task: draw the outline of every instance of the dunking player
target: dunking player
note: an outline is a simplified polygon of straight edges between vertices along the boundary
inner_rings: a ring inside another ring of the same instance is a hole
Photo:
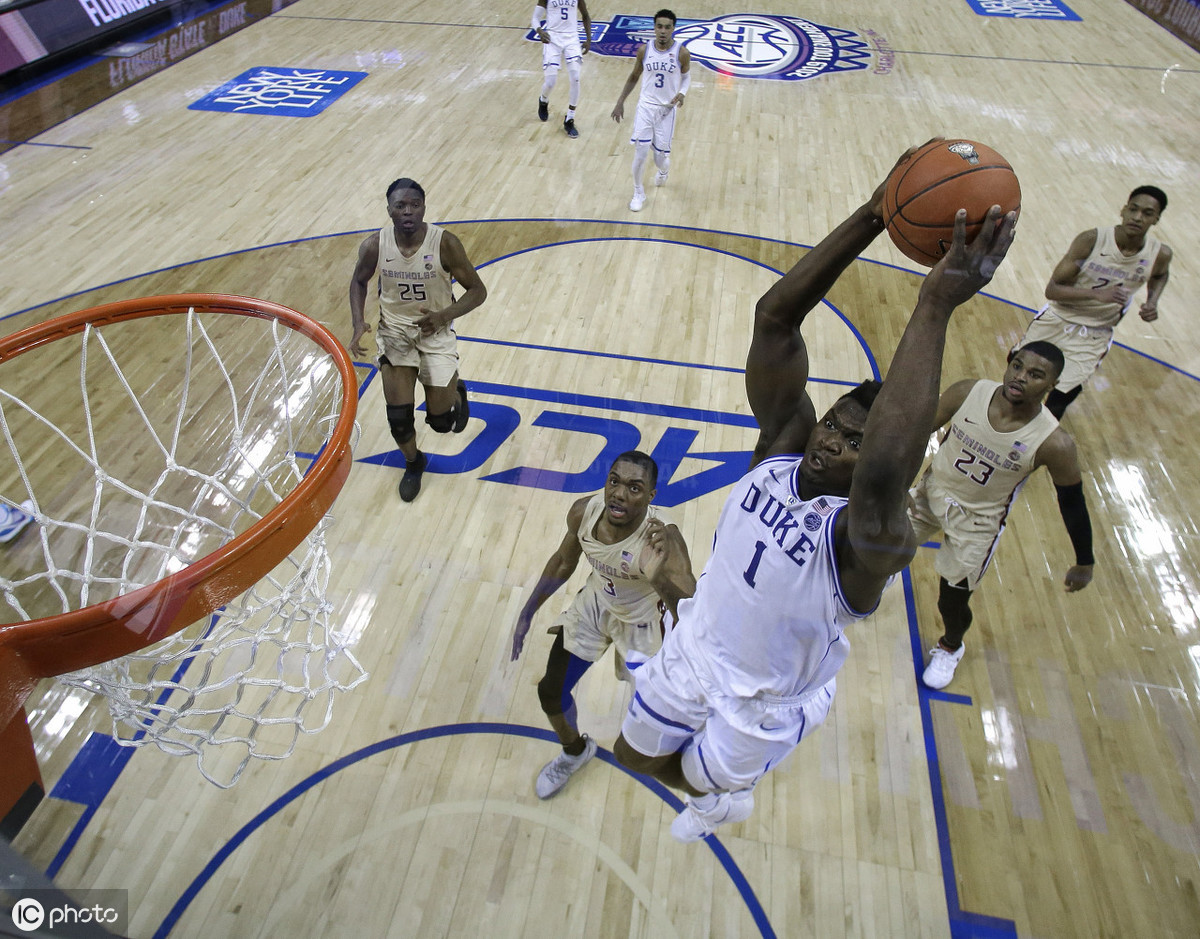
[[[1085,588],[1093,577],[1092,531],[1074,442],[1042,403],[1063,369],[1063,353],[1051,343],[1038,341],[1027,344],[1011,355],[1003,383],[970,379],[954,383],[940,398],[934,429],[950,424],[930,466],[912,492],[914,501],[909,514],[919,543],[943,531],[942,545],[934,562],[939,578],[938,606],[946,632],[933,649],[922,679],[929,688],[942,689],[950,682],[964,652],[963,638],[973,619],[968,600],[991,561],[1011,507],[1026,479],[1039,467],[1046,466],[1057,489],[1059,508],[1077,557],[1064,578],[1067,592]]]
[[[662,186],[667,182],[677,107],[682,107],[690,84],[690,53],[684,45],[674,39],[676,16],[671,10],[663,9],[655,14],[654,25],[655,39],[638,50],[632,70],[610,116],[619,123],[624,115],[624,103],[640,76],[642,82],[630,141],[634,148],[633,164],[634,192],[628,207],[634,212],[641,211],[645,201],[643,175],[647,157],[652,148],[656,167],[655,186]]]
[[[378,336],[379,363],[388,423],[393,437],[406,459],[406,468],[398,488],[401,499],[411,503],[419,493],[428,458],[415,444],[415,387],[418,377],[424,387],[427,411],[425,420],[437,433],[463,432],[469,419],[467,388],[458,375],[459,360],[452,322],[485,302],[487,291],[456,235],[424,221],[425,195],[423,188],[410,178],[396,179],[387,189],[387,205],[392,224],[367,237],[361,244],[349,291],[353,331],[350,352],[365,356],[362,339],[371,329],[365,318],[365,303],[370,281],[378,275],[380,311]],[[451,287],[451,275],[465,291],[456,301]]]
[[[579,135],[575,123],[576,108],[580,97],[582,56],[589,52],[591,40],[591,21],[585,0],[545,0],[535,7],[531,24],[543,46],[542,54],[543,84],[539,97],[538,114],[541,121],[547,121],[549,96],[556,83],[559,70],[565,58],[569,81],[568,106],[564,120],[564,130],[568,137],[576,139]],[[578,29],[578,15],[583,17],[585,36],[581,47]]]
[[[635,693],[614,751],[623,764],[687,793],[686,807],[670,826],[673,837],[684,842],[704,838],[720,825],[745,819],[753,809],[753,786],[826,717],[835,689],[835,675],[849,652],[844,627],[872,612],[891,577],[911,562],[917,543],[906,515],[907,489],[918,471],[936,411],[946,330],[953,312],[989,282],[1012,242],[1015,214],[1001,219],[998,205],[990,210],[979,235],[967,245],[965,212],[958,212],[950,251],[927,275],[882,387],[868,381],[840,399],[819,420],[806,389],[810,363],[800,326],[840,275],[883,230],[881,185],[869,200],[810,251],[758,301],[746,371],[747,396],[761,430],[750,470],[735,486],[718,520],[713,551],[693,598],[679,603],[679,620],[659,652],[637,672]],[[655,556],[667,562],[677,548],[668,530],[651,539]]]
[[[1019,346],[1041,339],[1061,348],[1066,363],[1056,385],[1047,398],[1046,406],[1059,420],[1078,395],[1112,345],[1114,328],[1128,311],[1134,294],[1145,283],[1148,292],[1138,314],[1147,323],[1158,319],[1157,303],[1168,281],[1172,250],[1148,232],[1157,223],[1168,202],[1164,191],[1153,186],[1140,186],[1132,191],[1120,214],[1122,224],[1080,232],[1053,271],[1045,292],[1047,302],[1029,326]]]
[[[614,460],[603,492],[577,500],[567,513],[567,534],[547,564],[518,618],[513,635],[512,660],[518,659],[535,613],[572,575],[582,554],[593,569],[568,610],[561,615],[538,692],[543,710],[563,745],[563,751],[541,769],[535,786],[538,798],[546,799],[558,792],[596,753],[596,741],[577,730],[573,690],[583,675],[611,644],[616,646],[618,676],[625,677],[657,650],[679,599],[694,593],[695,582],[686,548],[680,535],[670,565],[656,559],[653,582],[640,570],[650,534],[666,529],[678,536],[678,531],[664,512],[650,505],[655,493],[657,466],[651,457],[639,451],[627,451]]]

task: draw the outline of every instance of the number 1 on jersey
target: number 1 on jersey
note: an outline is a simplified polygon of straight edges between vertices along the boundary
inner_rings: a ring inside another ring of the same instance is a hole
[[[766,547],[765,541],[757,541],[755,547],[755,552],[748,567],[743,573],[743,578],[752,588],[756,587],[755,577],[761,559]]]

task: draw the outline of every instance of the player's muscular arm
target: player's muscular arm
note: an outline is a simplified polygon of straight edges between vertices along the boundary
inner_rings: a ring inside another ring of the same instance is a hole
[[[1035,466],[1046,466],[1056,487],[1059,509],[1076,555],[1076,563],[1069,568],[1064,579],[1065,590],[1074,592],[1087,586],[1093,578],[1094,566],[1092,526],[1083,491],[1081,471],[1073,438],[1060,428],[1043,443],[1038,451]]]
[[[520,656],[526,636],[531,626],[533,617],[541,607],[559,588],[563,586],[574,572],[582,555],[582,546],[578,537],[578,532],[589,497],[583,497],[573,504],[567,515],[567,531],[557,550],[549,558],[531,594],[519,614],[513,633],[511,660],[516,661]]]
[[[976,383],[974,379],[966,379],[953,384],[940,396],[933,426],[931,432],[935,432],[946,425],[965,401],[971,389]]]
[[[679,52],[679,58],[681,77],[680,91],[675,96],[672,101],[672,104],[677,107],[682,107],[687,93],[690,87],[691,78],[690,73],[690,54],[685,45]]]
[[[1158,316],[1157,304],[1159,298],[1166,286],[1169,279],[1169,266],[1172,255],[1171,249],[1165,245],[1161,245],[1153,271],[1148,281],[1146,301],[1142,305],[1139,312],[1140,317],[1145,321],[1150,322],[1157,320]]]
[[[1117,282],[1099,288],[1075,287],[1084,262],[1094,249],[1098,234],[1096,229],[1077,234],[1067,252],[1054,269],[1045,290],[1046,299],[1058,302],[1091,299],[1122,303],[1128,299],[1130,291],[1123,283]]]
[[[615,106],[611,113],[612,119],[618,123],[624,118],[624,103],[636,84],[643,71],[646,47],[644,44],[636,54],[633,66]]]
[[[590,14],[584,0],[579,0],[577,10],[582,19],[584,27],[584,39],[581,51],[584,56],[590,51],[592,30]]]
[[[806,390],[809,373],[809,358],[801,330],[804,321],[844,270],[883,230],[882,219],[871,203],[863,205],[812,249],[761,297],[755,309],[753,336],[747,359],[745,377],[748,399],[761,431],[755,454],[755,463],[768,453],[802,449],[816,416]]]
[[[461,296],[447,307],[435,311],[420,307],[423,315],[417,324],[424,332],[431,333],[447,326],[454,320],[474,310],[486,300],[487,290],[474,267],[469,260],[460,240],[448,231],[442,234],[440,256],[443,267],[449,271],[463,292]]]
[[[991,208],[978,236],[968,246],[964,210],[957,213],[952,247],[925,279],[915,308],[904,331],[883,386],[868,415],[859,459],[853,476],[847,509],[839,515],[837,532],[839,569],[848,600],[860,611],[875,605],[888,577],[907,565],[915,552],[915,538],[906,516],[907,490],[920,467],[931,427],[937,417],[941,369],[947,328],[953,311],[989,283],[1011,244],[1016,218],[1013,212],[1000,221],[999,207]]]
[[[677,601],[694,596],[696,583],[686,542],[675,524],[665,525],[658,519],[652,519],[648,524],[647,544],[639,559],[639,569],[677,619]]]
[[[545,5],[537,5],[534,9],[531,22],[531,26],[537,35],[539,40],[544,44],[549,43],[550,39],[549,35],[542,24],[546,21],[547,15],[547,11]]]
[[[377,231],[365,239],[360,246],[358,259],[356,263],[349,290],[349,299],[352,322],[352,336],[349,348],[354,355],[366,355],[366,350],[362,344],[362,339],[371,329],[365,318],[365,307],[368,290],[378,264],[378,251],[379,235]]]
[[[862,205],[794,265],[758,302],[756,306],[753,335],[745,372],[748,401],[761,429],[751,466],[769,454],[802,451],[816,419],[813,405],[805,389],[809,375],[809,359],[801,331],[803,322],[845,270],[884,229],[882,205],[886,176],[866,203]],[[913,146],[900,157],[888,175],[909,159],[918,148]]]

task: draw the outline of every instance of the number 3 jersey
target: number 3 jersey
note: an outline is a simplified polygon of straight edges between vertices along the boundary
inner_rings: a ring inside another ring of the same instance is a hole
[[[641,553],[648,542],[647,535],[648,524],[651,519],[659,519],[665,525],[673,524],[672,519],[656,506],[649,506],[643,523],[624,540],[611,545],[600,542],[594,536],[595,526],[606,509],[604,493],[597,493],[586,506],[577,534],[585,556],[592,568],[587,584],[596,594],[602,607],[621,621],[629,623],[658,623],[661,618],[658,595],[650,583],[640,572],[639,561]]]
[[[1024,482],[1036,467],[1036,455],[1040,446],[1059,426],[1053,415],[1044,407],[1031,421],[1010,433],[994,430],[988,417],[989,404],[1000,382],[981,380],[973,386],[963,403],[952,417],[941,444],[921,482],[935,511],[940,514],[945,505],[955,505],[974,514],[1002,523]]]
[[[763,694],[790,697],[821,687],[832,679],[849,654],[849,642],[842,633],[849,624],[874,612],[854,610],[841,589],[834,535],[836,519],[849,501],[844,497],[825,495],[806,501],[799,496],[797,470],[803,460],[791,455],[765,458],[736,484],[719,517],[712,554],[692,599],[680,601],[676,632],[689,635],[689,647],[703,653],[703,661],[693,663],[728,695],[748,698]]]
[[[666,51],[659,50],[653,40],[647,43],[643,63],[643,72],[638,104],[644,106],[669,107],[680,89],[682,82],[682,72],[679,60],[679,53],[682,46],[681,42],[675,40]]]
[[[379,333],[385,339],[389,331],[412,325],[422,317],[421,307],[430,310],[442,310],[453,303],[450,273],[442,266],[440,250],[443,228],[428,223],[426,236],[419,248],[408,258],[397,247],[394,228],[391,224],[380,230],[377,268],[380,311]]]

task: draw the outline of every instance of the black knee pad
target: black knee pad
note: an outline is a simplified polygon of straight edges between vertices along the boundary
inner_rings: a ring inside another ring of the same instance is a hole
[[[413,404],[397,406],[386,405],[386,416],[392,436],[396,443],[400,445],[406,444],[415,437],[415,408]]]
[[[425,421],[435,432],[444,434],[452,431],[454,423],[454,408],[440,414],[436,414],[426,413]]]
[[[563,696],[564,680],[565,676],[560,673],[549,672],[540,680],[537,686],[539,701],[543,712],[549,715],[557,715],[563,713],[564,709]]]
[[[973,615],[969,605],[971,592],[967,587],[967,581],[963,580],[958,585],[951,585],[945,579],[941,579],[938,600],[938,609],[945,624],[954,625],[964,629],[970,625]]]

